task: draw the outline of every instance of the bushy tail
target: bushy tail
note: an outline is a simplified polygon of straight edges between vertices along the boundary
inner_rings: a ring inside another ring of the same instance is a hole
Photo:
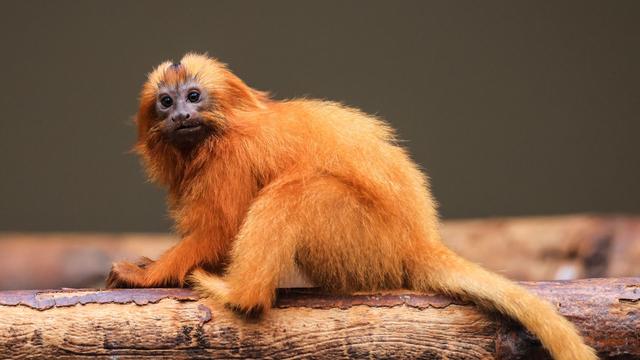
[[[598,359],[595,350],[585,344],[572,323],[560,315],[550,303],[535,296],[522,287],[499,275],[488,271],[477,265],[463,259],[445,247],[436,257],[432,248],[423,258],[411,265],[410,276],[411,287],[420,291],[434,291],[468,299],[482,307],[495,310],[520,322],[539,339],[555,360],[593,360]],[[431,257],[435,261],[429,261]]]

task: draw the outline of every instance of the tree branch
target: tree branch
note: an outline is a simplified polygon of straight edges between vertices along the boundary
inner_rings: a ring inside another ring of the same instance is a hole
[[[401,291],[370,295],[335,296],[318,293],[313,289],[281,290],[274,308],[260,320],[242,319],[220,306],[199,301],[189,289],[78,290],[67,289],[56,291],[0,291],[0,358],[121,358],[286,358],[429,358],[482,359],[549,358],[538,343],[517,324],[498,315],[480,312],[472,305],[442,296]],[[563,282],[531,282],[522,284],[555,304],[561,313],[574,322],[589,344],[595,347],[603,359],[640,358],[640,278],[596,279]]]

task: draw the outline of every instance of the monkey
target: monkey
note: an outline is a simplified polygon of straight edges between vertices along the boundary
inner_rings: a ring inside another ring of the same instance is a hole
[[[556,360],[597,359],[595,351],[584,343],[574,326],[549,303],[535,296],[517,284],[460,257],[444,245],[440,238],[437,205],[431,193],[427,177],[399,144],[394,131],[384,120],[336,102],[310,99],[275,100],[267,93],[253,89],[231,72],[225,64],[207,55],[188,53],[178,63],[164,62],[150,73],[142,89],[136,118],[138,136],[134,149],[139,154],[151,180],[167,188],[168,205],[180,241],[154,261],[144,258],[137,263],[115,262],[107,279],[108,288],[176,286],[192,285],[201,297],[224,303],[242,314],[260,314],[269,310],[274,300],[279,277],[295,266],[317,286],[327,292],[348,294],[354,292],[405,288],[427,292],[432,291],[472,301],[482,308],[501,313],[520,322],[537,337]]]

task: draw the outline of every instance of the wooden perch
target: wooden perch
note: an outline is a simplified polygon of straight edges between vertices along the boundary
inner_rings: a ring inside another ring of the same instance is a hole
[[[515,323],[495,314],[481,313],[475,306],[438,295],[420,294],[404,291],[373,295],[333,296],[319,294],[310,289],[281,291],[274,309],[260,320],[243,320],[221,306],[200,302],[188,289],[68,290],[55,291],[0,291],[0,358],[167,358],[358,358],[543,359],[548,357],[537,341]],[[522,284],[550,301],[579,328],[588,343],[596,348],[603,359],[640,359],[640,278],[620,278]]]
[[[453,249],[464,257],[479,263],[512,279],[532,281],[552,279],[572,279],[592,277],[611,277],[640,276],[640,217],[574,215],[568,216],[481,219],[445,221],[442,227],[443,240]],[[142,255],[155,259],[165,250],[175,243],[175,238],[166,234],[36,234],[0,233],[0,289],[76,287],[95,287],[104,285],[104,279],[113,261],[126,259],[133,260]]]

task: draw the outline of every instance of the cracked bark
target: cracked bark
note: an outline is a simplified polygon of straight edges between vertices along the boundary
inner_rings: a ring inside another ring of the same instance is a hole
[[[0,291],[0,358],[171,358],[363,358],[538,359],[547,357],[537,341],[517,324],[498,315],[480,312],[471,304],[439,295],[402,291],[344,296],[322,294],[312,289],[281,289],[275,307],[260,320],[244,320],[220,306],[199,301],[189,289],[140,289],[118,290],[67,289],[50,291]],[[576,324],[588,343],[596,348],[603,359],[634,359],[640,356],[640,278],[594,279],[565,282],[528,282],[523,285],[555,304],[560,312]]]

